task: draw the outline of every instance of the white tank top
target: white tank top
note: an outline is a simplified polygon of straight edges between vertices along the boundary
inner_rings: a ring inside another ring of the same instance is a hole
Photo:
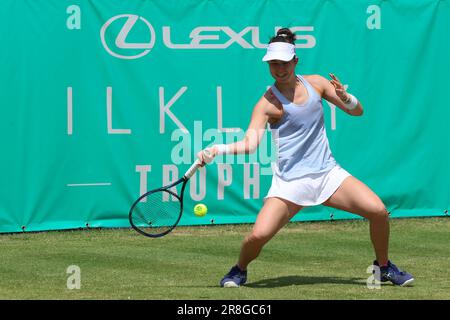
[[[308,99],[303,104],[299,105],[289,101],[274,85],[271,88],[274,94],[282,104],[284,111],[282,118],[275,124],[270,124],[273,139],[277,152],[277,160],[273,165],[273,172],[284,180],[290,180],[300,178],[312,173],[322,173],[330,170],[337,164],[331,152],[326,134],[326,130],[324,124],[324,114],[323,110],[322,99],[312,86],[302,77],[298,74],[298,78],[306,88],[308,93]]]

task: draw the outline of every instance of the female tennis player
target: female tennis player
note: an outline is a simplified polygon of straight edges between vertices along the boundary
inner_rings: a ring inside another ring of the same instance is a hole
[[[277,159],[274,169],[272,183],[252,230],[244,239],[237,264],[226,274],[220,282],[221,287],[238,287],[247,281],[247,267],[259,254],[266,243],[303,208],[308,206],[323,205],[353,213],[368,219],[370,224],[370,235],[376,258],[373,265],[380,266],[381,282],[391,281],[395,285],[403,286],[410,285],[415,281],[412,275],[397,268],[388,258],[389,226],[388,212],[379,197],[366,185],[351,175],[337,163],[331,152],[325,129],[322,99],[325,99],[351,116],[362,116],[363,107],[357,98],[345,90],[341,82],[334,74],[330,74],[331,81],[319,75],[296,75],[295,70],[298,60],[295,51],[295,35],[287,28],[282,28],[270,41],[265,55],[262,60],[268,63],[270,72],[275,81],[274,85],[268,89],[254,107],[248,129],[243,140],[230,144],[217,144],[209,148],[212,155],[251,153],[255,151],[263,135],[267,123],[269,123],[277,150]],[[197,156],[203,162],[203,155],[200,151]]]

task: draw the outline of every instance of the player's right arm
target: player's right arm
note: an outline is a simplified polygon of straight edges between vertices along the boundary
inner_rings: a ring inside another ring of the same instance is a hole
[[[267,122],[274,118],[277,118],[276,111],[282,109],[281,104],[275,97],[270,89],[260,98],[260,99],[256,104],[253,109],[250,121],[244,137],[242,140],[226,145],[213,145],[210,149],[213,156],[223,153],[232,154],[249,154],[255,152],[264,134],[266,128]],[[200,151],[197,155],[200,160],[202,160],[203,155]],[[223,151],[225,147],[227,151]]]

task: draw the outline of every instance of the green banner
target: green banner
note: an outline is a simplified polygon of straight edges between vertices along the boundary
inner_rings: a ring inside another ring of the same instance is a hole
[[[324,100],[326,127],[332,151],[339,164],[374,190],[382,199],[394,217],[446,215],[450,202],[450,143],[448,139],[449,111],[446,92],[450,66],[450,1],[276,0],[185,0],[76,0],[2,0],[0,5],[0,130],[2,141],[0,192],[0,232],[14,232],[93,227],[128,227],[128,208],[143,191],[160,187],[180,177],[195,159],[195,153],[212,143],[228,143],[242,138],[249,122],[253,107],[273,80],[265,63],[261,62],[269,38],[281,27],[290,27],[297,35],[298,73],[327,75],[334,72],[365,107],[364,117],[351,117]],[[227,157],[201,169],[189,182],[185,196],[185,210],[180,225],[239,223],[254,222],[271,182],[271,162],[276,158],[268,131],[254,155]],[[358,217],[319,206],[303,210],[294,220],[326,220]],[[208,205],[208,214],[200,218],[194,216],[192,209],[197,202]]]

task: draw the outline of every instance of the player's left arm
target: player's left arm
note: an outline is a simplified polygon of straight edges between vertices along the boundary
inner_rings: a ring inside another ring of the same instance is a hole
[[[322,95],[322,97],[331,103],[337,106],[345,112],[351,115],[356,116],[361,116],[363,113],[363,107],[360,101],[354,96],[350,94],[345,90],[343,85],[340,81],[335,75],[330,73],[331,81],[319,75],[310,76],[310,82],[317,88],[318,88]]]

